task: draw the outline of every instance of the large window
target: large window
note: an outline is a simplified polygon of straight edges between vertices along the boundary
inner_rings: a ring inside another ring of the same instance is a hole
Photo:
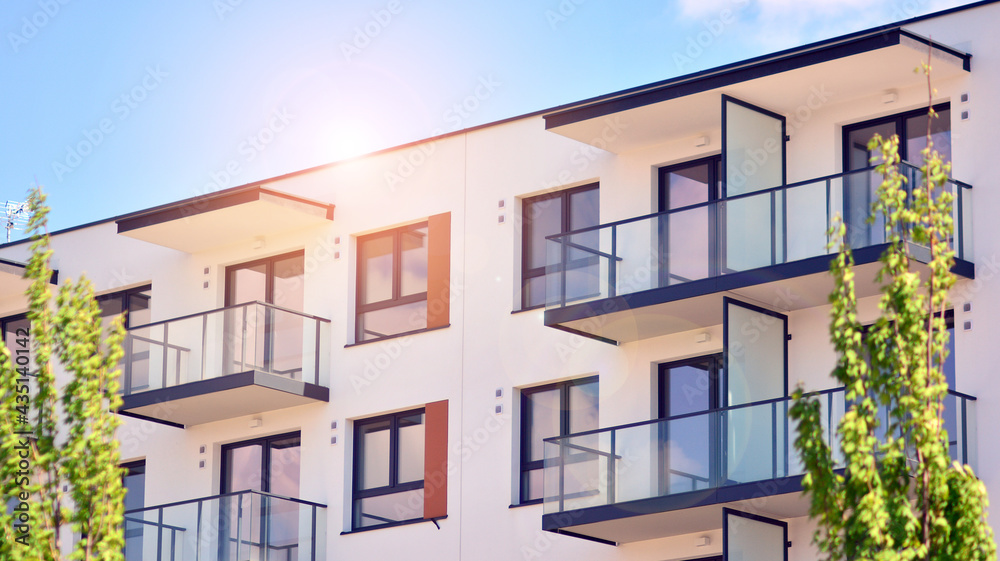
[[[426,328],[428,275],[428,222],[421,223],[365,236],[358,239],[357,340],[364,341]]]
[[[352,528],[356,530],[424,519],[425,425],[425,409],[418,409],[362,420],[355,422],[354,479]]]
[[[355,342],[364,342],[422,330],[449,326],[451,285],[450,274],[450,212],[428,217],[426,221],[362,236],[357,239],[357,277]]]
[[[524,199],[522,203],[523,236],[522,241],[522,274],[521,307],[526,309],[544,306],[546,302],[546,272],[547,254],[553,250],[545,238],[552,235],[599,225],[599,185],[595,183]],[[558,261],[567,263],[566,286],[564,293],[569,300],[582,297],[598,292],[597,279],[598,254],[582,248],[598,249],[599,233],[596,229],[568,240],[574,245],[567,248],[568,254],[565,259]]]
[[[540,502],[543,497],[542,490],[544,459],[544,439],[551,437],[598,429],[598,377],[584,378],[521,390],[521,459],[520,500],[522,504]]]

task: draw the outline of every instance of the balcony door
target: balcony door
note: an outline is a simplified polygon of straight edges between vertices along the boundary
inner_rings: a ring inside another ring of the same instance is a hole
[[[788,464],[787,381],[787,316],[724,296],[724,348],[723,359],[725,375],[723,379],[722,398],[725,409],[721,419],[725,439],[722,462],[725,484],[735,484],[779,478],[788,475]]]
[[[290,502],[271,500],[263,495],[245,493],[224,498],[220,507],[220,528],[225,539],[220,540],[221,559],[232,560],[254,558],[296,558],[299,529],[298,509]],[[268,437],[223,446],[222,478],[221,489],[222,494],[255,491],[299,499],[301,444],[299,432]]]
[[[787,522],[723,507],[723,561],[787,561]]]
[[[713,355],[664,364],[659,367],[659,418],[672,420],[659,423],[660,461],[664,468],[660,470],[659,485],[659,495],[666,495],[708,489],[718,485],[719,459],[716,446],[710,445],[720,440],[718,413],[721,397],[721,379],[724,375],[722,355]]]
[[[922,151],[926,146],[926,137],[928,133],[928,112],[926,108],[845,126],[843,130],[844,171],[861,170],[880,163],[877,152],[868,150],[868,143],[876,133],[887,139],[897,134],[900,138],[899,153],[902,160],[919,167],[922,163]],[[845,179],[844,214],[850,244],[856,248],[885,242],[884,227],[884,217],[878,216],[873,226],[866,223],[883,177],[873,171],[849,174]],[[938,117],[930,121],[930,133],[934,147],[946,162],[951,161],[950,109],[948,104],[935,106]]]
[[[784,217],[786,203],[783,191],[770,189],[785,185],[785,118],[781,115],[728,96],[722,96],[722,198],[728,200],[720,206],[720,219],[725,241],[721,246],[722,256],[722,273],[738,272],[772,265],[784,262],[786,250]]]
[[[302,360],[304,321],[302,316],[277,309],[251,304],[244,306],[237,305],[258,302],[297,312],[303,311],[304,295],[304,252],[300,251],[226,267],[226,306],[232,308],[226,312],[225,324],[226,340],[225,375],[255,369],[298,379],[302,379]]]
[[[708,203],[718,200],[721,190],[721,156],[714,156],[659,169],[659,212],[676,211],[660,216],[658,228],[660,249],[659,286],[667,286],[717,275],[716,256],[717,224],[715,206]]]

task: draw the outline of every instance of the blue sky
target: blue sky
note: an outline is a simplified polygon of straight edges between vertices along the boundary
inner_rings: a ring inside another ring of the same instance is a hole
[[[36,181],[49,193],[53,211],[49,226],[60,229],[258,180],[451,131],[543,109],[967,3],[959,0],[898,0],[876,3],[865,0],[681,0],[664,2],[592,0],[425,1],[399,0],[175,0],[171,2],[107,1],[99,5],[78,0],[6,0],[0,10],[0,200],[21,200]]]

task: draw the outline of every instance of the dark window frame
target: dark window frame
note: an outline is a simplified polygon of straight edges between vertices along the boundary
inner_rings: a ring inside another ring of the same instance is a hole
[[[724,352],[718,352],[690,358],[662,363],[658,365],[658,394],[657,410],[659,419],[669,418],[671,414],[668,410],[668,405],[670,400],[669,391],[670,386],[667,382],[667,372],[672,368],[698,365],[709,362],[709,407],[705,412],[722,410],[722,393],[724,370]]]
[[[260,477],[261,481],[262,492],[270,493],[270,448],[269,444],[273,441],[298,438],[300,449],[302,445],[301,431],[291,431],[291,432],[259,437],[230,443],[222,445],[221,449],[220,472],[220,494],[235,493],[246,490],[242,489],[236,491],[226,490],[227,483],[232,484],[226,481],[228,469],[227,454],[229,450],[258,444],[262,446],[261,460],[262,464]]]
[[[362,329],[361,316],[366,313],[416,303],[428,301],[428,291],[404,296],[402,292],[402,233],[423,228],[427,229],[429,239],[429,220],[424,220],[416,223],[380,231],[357,237],[357,246],[355,308],[355,341],[359,343],[380,340],[426,329],[425,327],[369,338],[365,338]],[[364,304],[362,295],[365,283],[362,244],[375,239],[392,236],[392,268],[393,272],[391,298],[380,301]],[[428,239],[427,249],[429,253],[430,248]]]
[[[119,312],[124,315],[124,324],[125,330],[136,326],[131,323],[131,296],[140,294],[143,292],[152,291],[152,284],[146,284],[146,285],[95,296],[95,300],[99,306],[101,302],[120,299],[122,312]],[[147,300],[152,301],[152,295],[150,294]]]
[[[357,420],[353,422],[352,471],[351,523],[351,531],[362,531],[397,526],[423,520],[422,514],[414,518],[403,520],[387,522],[380,524],[361,526],[355,518],[356,504],[362,499],[406,492],[423,489],[425,484],[424,480],[399,483],[399,420],[404,417],[420,414],[424,415],[423,422],[426,430],[426,407],[420,407],[414,409]],[[389,485],[370,489],[359,489],[360,475],[362,459],[358,452],[361,439],[361,430],[365,425],[380,423],[388,420],[390,422],[389,433]]]
[[[708,202],[722,199],[722,153],[711,155],[663,166],[658,169],[658,208],[659,212],[679,209],[684,207],[669,208],[669,191],[664,189],[666,177],[673,172],[684,169],[707,164],[709,173],[709,185]]]
[[[849,135],[855,131],[888,123],[894,123],[897,135],[901,137],[900,148],[900,157],[903,162],[908,161],[912,163],[911,156],[907,153],[906,132],[906,121],[912,117],[926,116],[928,112],[927,107],[908,111],[842,126],[842,168],[845,172],[851,170],[850,157]],[[935,112],[939,113],[946,110],[950,110],[950,102],[932,105]],[[949,125],[949,131],[953,130]]]
[[[521,311],[544,308],[546,303],[529,306],[527,299],[529,295],[528,286],[531,280],[546,275],[548,267],[544,266],[540,267],[529,268],[529,260],[531,255],[532,237],[532,220],[526,216],[527,209],[539,202],[559,199],[558,203],[561,208],[561,216],[560,233],[570,232],[571,208],[572,195],[592,190],[597,190],[599,196],[600,182],[595,182],[587,184],[524,198],[521,203],[522,242],[521,247],[521,290],[520,307]],[[597,256],[590,258],[576,260],[568,264],[570,269],[583,267],[591,265],[597,261]]]
[[[232,285],[230,281],[231,275],[236,270],[251,268],[262,264],[266,266],[265,277],[265,303],[270,304],[274,304],[274,269],[276,262],[296,257],[303,257],[303,268],[305,252],[303,249],[290,252],[261,258],[226,266],[224,280],[224,306],[231,306],[244,303],[245,302],[233,302]]]
[[[531,472],[544,469],[544,460],[530,460],[531,432],[532,421],[531,416],[530,398],[532,394],[558,389],[560,390],[560,430],[558,436],[569,434],[570,416],[569,400],[571,387],[595,383],[599,385],[599,375],[591,376],[525,388],[520,390],[520,457],[518,495],[518,505],[541,504],[544,498],[526,500]],[[598,416],[600,406],[598,401]]]

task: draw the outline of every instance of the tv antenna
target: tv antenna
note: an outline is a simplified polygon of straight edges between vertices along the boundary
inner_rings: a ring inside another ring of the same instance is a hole
[[[9,200],[4,203],[4,210],[6,218],[6,240],[9,244],[11,240],[11,234],[14,229],[23,230],[27,224],[29,215],[29,204],[27,201],[23,202],[11,201]]]

